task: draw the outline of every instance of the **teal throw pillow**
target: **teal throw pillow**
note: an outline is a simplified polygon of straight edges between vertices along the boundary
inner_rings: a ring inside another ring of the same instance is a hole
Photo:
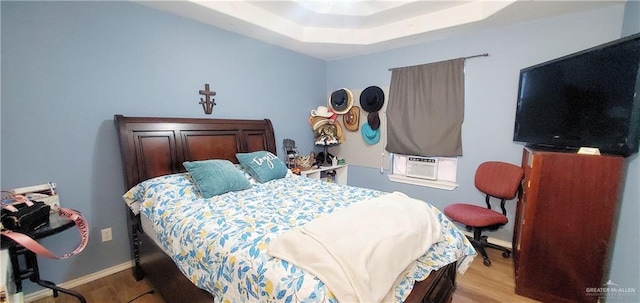
[[[205,198],[209,198],[232,191],[237,191],[247,189],[251,187],[249,182],[240,170],[235,167],[232,162],[225,160],[206,160],[202,161],[183,162],[183,166],[186,168],[201,194]]]
[[[269,151],[256,151],[258,152],[246,153],[239,153],[235,155],[239,162],[246,171],[259,182],[262,183],[272,180],[286,177],[288,170],[286,166],[279,158]]]

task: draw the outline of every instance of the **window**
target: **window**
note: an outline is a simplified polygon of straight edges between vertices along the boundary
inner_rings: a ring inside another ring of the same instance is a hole
[[[391,181],[448,190],[454,190],[458,185],[456,181],[457,175],[457,157],[423,157],[395,154],[391,154],[391,159],[392,173],[388,176]]]
[[[389,103],[387,107],[387,141],[386,150],[392,154],[392,174],[388,176],[392,181],[452,190],[456,188],[457,157],[462,155],[461,132],[464,108],[464,57],[451,60],[427,64],[392,69]]]

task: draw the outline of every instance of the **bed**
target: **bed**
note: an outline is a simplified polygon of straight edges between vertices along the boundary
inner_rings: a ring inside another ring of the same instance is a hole
[[[199,248],[222,246],[220,239],[239,242],[246,236],[239,230],[230,237],[226,234],[216,238],[217,244],[202,245],[202,239],[196,240],[184,236],[182,241],[169,239],[176,229],[188,229],[188,227],[177,225],[170,227],[171,231],[162,231],[164,223],[192,221],[197,214],[173,220],[171,213],[187,214],[191,208],[180,208],[185,199],[195,199],[197,192],[183,166],[182,162],[212,159],[222,159],[237,163],[236,153],[267,151],[276,154],[275,136],[270,120],[127,117],[115,114],[114,119],[118,133],[125,183],[125,190],[130,197],[148,195],[148,188],[169,189],[157,194],[165,199],[157,204],[169,205],[173,212],[149,207],[138,212],[134,206],[127,209],[132,258],[134,262],[133,274],[138,281],[146,277],[167,302],[221,302],[225,293],[241,294],[246,302],[267,301],[258,292],[269,293],[268,301],[320,301],[335,302],[335,298],[318,279],[306,272],[304,281],[290,279],[293,274],[299,275],[303,271],[276,258],[264,256],[263,249],[247,246],[247,255],[278,264],[286,269],[287,277],[281,279],[282,284],[261,281],[264,271],[274,272],[273,264],[244,268],[228,274],[229,266],[214,260],[203,261]],[[321,210],[345,207],[354,200],[374,198],[386,194],[373,190],[326,183],[298,176],[289,176],[262,184],[253,180],[251,189],[217,196],[206,201],[220,201],[212,208],[227,214],[238,210],[220,209],[220,205],[236,204],[241,200],[253,209],[252,219],[274,209],[278,212],[285,207],[277,204],[295,200],[328,201],[325,207],[313,206]],[[417,263],[421,265],[400,283],[396,295],[396,301],[413,302],[449,302],[455,287],[456,273],[464,271],[475,255],[473,248],[464,236],[452,224],[443,229],[448,242],[436,243]],[[281,203],[272,199],[250,204],[253,197],[267,189],[280,193]],[[209,278],[202,268],[216,263],[216,272]],[[306,192],[317,187],[321,187],[326,194]],[[309,221],[308,214],[301,217],[299,224]],[[224,285],[222,280],[234,280],[234,284]],[[249,241],[256,241],[249,232],[245,234]],[[201,212],[215,215],[216,211],[206,211],[204,207]],[[243,278],[238,284],[231,275]],[[201,258],[196,261],[189,259],[192,255]],[[235,263],[240,263],[236,256],[232,256]],[[291,196],[296,192],[301,192],[299,197]],[[198,243],[192,248],[186,248],[192,243]],[[441,221],[451,224],[444,216]],[[332,200],[336,195],[343,198]],[[196,264],[195,268],[184,268]],[[247,224],[244,219],[239,225]]]

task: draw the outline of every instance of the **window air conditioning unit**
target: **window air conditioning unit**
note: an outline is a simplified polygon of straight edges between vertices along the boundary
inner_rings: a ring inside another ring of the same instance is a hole
[[[438,158],[422,157],[413,156],[409,156],[407,160],[406,173],[406,177],[412,177],[433,180],[437,180],[437,174]]]

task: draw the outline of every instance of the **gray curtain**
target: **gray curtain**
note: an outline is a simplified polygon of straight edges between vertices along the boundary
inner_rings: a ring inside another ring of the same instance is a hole
[[[462,156],[461,129],[464,110],[464,57],[447,61],[392,69],[392,74],[387,109],[387,141],[386,150],[393,153],[408,155],[431,156]]]

